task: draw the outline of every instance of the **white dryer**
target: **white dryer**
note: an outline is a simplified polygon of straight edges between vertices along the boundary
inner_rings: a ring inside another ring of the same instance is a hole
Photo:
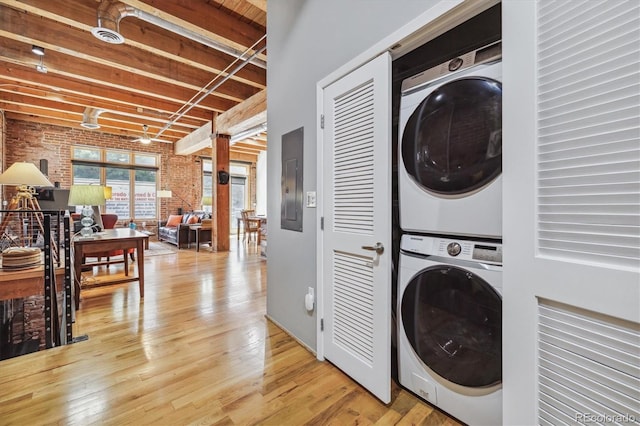
[[[398,159],[400,215],[400,227],[407,232],[420,232],[436,234],[497,238],[502,237],[502,84],[501,43],[497,42],[454,59],[404,80],[402,85],[399,120],[399,152]]]
[[[470,425],[501,425],[502,418],[502,246],[498,243],[420,236],[405,234],[401,240],[397,302],[398,374],[400,384],[423,399]]]

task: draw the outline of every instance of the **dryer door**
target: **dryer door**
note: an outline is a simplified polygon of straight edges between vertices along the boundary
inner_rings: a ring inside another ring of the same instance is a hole
[[[402,136],[401,146],[403,162],[407,172],[417,184],[426,190],[442,196],[460,197],[478,190],[491,182],[501,173],[502,155],[501,149],[502,113],[502,88],[500,82],[490,77],[469,76],[447,82],[430,92],[415,110],[408,120]]]
[[[436,265],[418,272],[408,284],[402,296],[401,311],[405,334],[417,356],[433,371],[448,381],[467,387],[486,387],[500,383],[502,368],[501,340],[502,308],[500,295],[483,279],[469,270],[447,265]]]

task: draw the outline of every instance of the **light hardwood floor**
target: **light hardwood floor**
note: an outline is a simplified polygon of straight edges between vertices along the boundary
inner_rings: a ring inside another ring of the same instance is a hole
[[[145,258],[146,283],[144,301],[139,300],[137,283],[121,284],[84,290],[74,329],[74,335],[87,335],[89,340],[0,362],[0,425],[89,424],[125,425],[153,424],[158,425],[209,424],[232,425],[309,425],[402,424],[455,425],[459,423],[395,386],[392,404],[385,406],[330,363],[317,361],[313,355],[265,317],[267,263],[260,259],[253,244],[250,249],[232,239],[232,252],[211,254],[207,248],[182,250],[177,254]],[[101,274],[122,274],[122,264],[95,268]]]

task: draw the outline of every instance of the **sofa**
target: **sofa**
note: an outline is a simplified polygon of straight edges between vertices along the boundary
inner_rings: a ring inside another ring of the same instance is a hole
[[[164,241],[175,245],[179,248],[181,248],[189,243],[190,239],[190,232],[192,236],[191,240],[195,241],[195,232],[189,229],[189,225],[201,223],[203,219],[210,219],[210,213],[199,211],[182,213],[181,215],[170,215],[168,219],[160,221],[158,221],[158,230],[157,235],[159,241]]]

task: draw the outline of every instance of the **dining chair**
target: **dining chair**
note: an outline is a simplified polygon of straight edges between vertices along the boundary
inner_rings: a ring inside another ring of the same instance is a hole
[[[244,240],[249,240],[252,234],[255,234],[257,243],[258,239],[258,232],[260,232],[260,222],[251,217],[255,215],[255,210],[242,210],[241,213],[242,218],[244,227]]]

